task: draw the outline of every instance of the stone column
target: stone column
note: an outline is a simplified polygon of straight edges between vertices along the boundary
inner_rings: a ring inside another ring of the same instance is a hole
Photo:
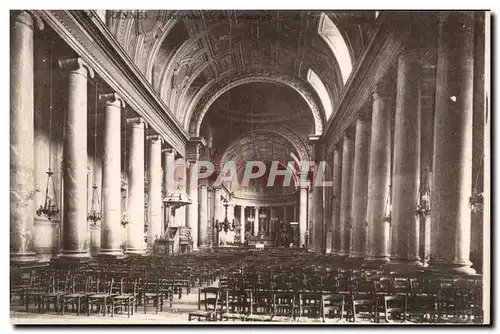
[[[332,208],[333,214],[332,229],[333,233],[332,242],[332,253],[337,254],[340,248],[340,207],[341,192],[342,162],[342,147],[339,145],[335,145],[333,152],[333,190],[332,188],[333,198]]]
[[[471,216],[469,201],[472,190],[472,164],[473,154],[472,147],[473,105],[474,13],[462,12],[451,12],[442,15],[439,27],[434,138],[434,163],[431,200],[431,217],[432,231],[430,268],[436,271],[471,274],[475,272],[470,266]]]
[[[123,255],[121,248],[121,188],[121,114],[124,103],[117,93],[100,95],[100,100],[105,105],[103,146],[102,193],[102,199],[103,219],[101,223],[101,248],[98,255],[107,256],[118,256]]]
[[[246,221],[245,214],[245,206],[241,206],[240,215],[240,243],[243,245],[245,242],[245,225]]]
[[[162,233],[162,226],[161,222],[162,212],[161,171],[161,150],[162,140],[158,135],[148,136],[149,148],[148,164],[149,168],[148,172],[149,176],[148,191],[148,206],[149,224],[147,238],[147,242],[148,248],[152,248],[155,239],[160,237]]]
[[[369,119],[369,110],[364,110],[362,114],[356,120],[355,146],[353,174],[352,199],[351,208],[352,226],[350,256],[354,258],[363,258],[366,256],[367,230],[366,215],[368,188],[369,155],[370,143],[370,131],[371,123]]]
[[[199,214],[199,232],[198,236],[199,240],[199,246],[200,248],[204,247],[205,248],[209,246],[209,242],[208,237],[209,233],[208,228],[209,227],[208,220],[208,192],[207,185],[201,184],[199,192],[199,209],[200,207]]]
[[[128,120],[130,124],[130,137],[129,160],[129,164],[128,168],[129,172],[128,195],[128,213],[130,220],[128,227],[127,246],[126,253],[131,254],[143,254],[145,250],[144,233],[145,204],[144,183],[144,158],[145,122],[140,118]]]
[[[299,190],[299,246],[301,248],[306,247],[306,242],[307,222],[307,202],[308,190],[307,186],[301,186]]]
[[[350,239],[351,217],[350,216],[351,212],[352,190],[352,180],[354,160],[354,142],[350,133],[345,133],[343,139],[342,166],[342,179],[341,186],[342,190],[340,202],[340,248],[338,252],[339,255],[344,256],[348,256],[350,247],[349,243]]]
[[[85,261],[90,257],[89,250],[87,215],[87,204],[85,200],[87,195],[87,76],[93,77],[93,72],[81,58],[60,60],[59,64],[61,68],[68,71],[68,104],[65,124],[63,170],[63,204],[62,253],[61,258],[72,261]]]
[[[10,134],[10,263],[28,263],[37,261],[33,240],[34,226],[34,205],[33,201],[35,192],[34,175],[34,74],[33,33],[34,23],[32,14],[26,11],[11,11],[10,76],[10,92],[11,96],[10,113],[11,128]]]
[[[175,188],[175,181],[174,177],[175,165],[175,151],[171,147],[167,147],[162,149],[164,166],[163,169],[163,197],[167,197],[168,195],[172,194]],[[172,216],[172,208],[169,207],[165,213],[163,213],[164,220],[163,223],[162,233],[166,230],[167,226],[173,226],[175,223],[174,219],[176,218]]]
[[[260,230],[259,215],[259,207],[257,206],[253,209],[255,209],[254,218],[255,218],[254,225],[254,235],[258,235]]]
[[[198,202],[198,187],[197,160],[191,159],[186,162],[188,167],[187,174],[188,188],[187,186],[188,195],[191,200],[191,204],[187,206],[187,213],[186,226],[190,227],[193,244],[193,250],[198,250],[198,215],[199,211]]]
[[[394,150],[392,198],[392,229],[391,266],[405,271],[411,267],[420,265],[419,248],[419,236],[420,232],[419,217],[416,213],[420,181],[420,97],[421,65],[416,52],[405,52],[398,57],[398,65],[395,129],[394,140]]]
[[[378,86],[372,98],[372,122],[368,181],[368,193],[367,212],[368,234],[368,256],[366,260],[378,265],[389,261],[389,242],[390,238],[389,234],[390,220],[385,219],[386,215],[386,207],[390,196],[391,172],[391,135],[392,121],[391,101],[386,90]]]

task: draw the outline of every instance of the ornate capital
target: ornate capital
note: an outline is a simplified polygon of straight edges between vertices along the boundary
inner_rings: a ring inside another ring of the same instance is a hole
[[[67,70],[71,72],[75,72],[86,76],[92,78],[94,78],[94,71],[82,58],[78,57],[77,58],[67,59],[62,59],[58,62],[61,69]]]
[[[99,97],[99,102],[107,106],[112,106],[116,107],[123,108],[126,106],[125,102],[118,93],[109,93],[105,94],[100,94]]]

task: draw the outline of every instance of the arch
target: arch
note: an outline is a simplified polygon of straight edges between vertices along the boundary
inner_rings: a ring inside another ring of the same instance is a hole
[[[315,126],[315,135],[321,135],[323,130],[324,122],[325,121],[323,108],[316,93],[309,84],[295,77],[280,73],[267,69],[250,69],[236,72],[218,80],[214,80],[200,91],[200,97],[198,101],[191,104],[192,110],[188,110],[189,130],[190,135],[195,136],[199,135],[201,124],[206,113],[211,105],[224,93],[235,87],[248,83],[261,82],[280,84],[289,87],[298,93],[304,100],[309,107],[313,115]]]
[[[323,39],[327,43],[335,57],[339,66],[344,85],[352,72],[352,61],[348,46],[341,32],[338,28],[336,24],[324,13],[322,13],[320,19],[318,29],[318,33]]]
[[[159,37],[155,40],[147,59],[146,64],[146,76],[149,82],[152,82],[152,73],[153,67],[158,51],[172,29],[179,21],[176,17],[175,12],[174,15],[170,16],[164,24],[157,29],[160,33]]]
[[[306,145],[299,136],[292,131],[286,127],[281,125],[277,126],[271,126],[267,125],[251,132],[246,132],[239,136],[234,139],[224,150],[220,160],[221,163],[226,161],[229,149],[242,139],[243,139],[257,133],[272,133],[278,135],[282,137],[288,142],[289,142],[296,152],[295,152],[298,156],[299,161],[296,160],[294,156],[291,157],[294,161],[298,163],[302,161],[306,161],[309,159],[309,155],[308,150]]]

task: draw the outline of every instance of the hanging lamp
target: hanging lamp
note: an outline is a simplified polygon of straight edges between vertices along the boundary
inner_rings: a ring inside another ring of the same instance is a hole
[[[127,175],[126,170],[123,174],[122,181],[122,189],[124,189],[125,190],[123,195],[124,203],[124,207],[121,218],[121,225],[125,227],[126,226],[130,223],[130,219],[128,215],[128,192]],[[123,159],[123,164],[127,164],[127,127],[128,129],[127,120],[127,115],[128,113],[126,108],[125,110],[125,122],[124,137],[123,144],[124,142],[123,149],[124,154]]]
[[[476,177],[474,188],[470,197],[469,198],[469,206],[472,212],[476,213],[477,212],[483,212],[484,202],[484,198],[483,193],[478,190],[478,182],[480,174],[483,168],[483,161],[484,155],[482,155],[481,158],[480,167],[477,172]]]
[[[52,92],[53,88],[53,42],[51,39],[50,56],[50,76],[49,80],[50,83],[49,88],[50,92],[49,99],[49,154],[48,171],[46,172],[47,176],[44,202],[36,211],[37,216],[45,216],[49,221],[60,212],[57,202],[57,198],[55,190],[55,182],[53,177],[54,173],[53,173],[51,168],[52,146],[52,120],[53,100],[53,96]]]
[[[94,150],[93,173],[93,183],[92,190],[91,205],[89,213],[88,211],[87,219],[93,223],[94,225],[102,219],[101,212],[101,206],[96,178],[97,172],[96,173],[97,150],[97,117],[98,119],[97,110],[98,90],[98,86],[96,83],[95,90],[95,106],[94,113],[95,111],[94,122]]]

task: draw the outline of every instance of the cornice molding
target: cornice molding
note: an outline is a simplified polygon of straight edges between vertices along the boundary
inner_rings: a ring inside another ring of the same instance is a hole
[[[160,135],[181,155],[185,155],[185,147],[188,140],[187,134],[172,113],[151,86],[147,80],[130,58],[105,25],[96,15],[88,15],[86,11],[50,10],[40,10],[38,12],[44,21],[51,26],[54,30],[69,46],[95,70],[111,88],[123,97],[124,101],[131,107]]]
[[[342,91],[334,111],[334,117],[330,119],[326,126],[322,137],[323,142],[327,143],[329,152],[337,142],[341,140],[345,132],[355,119],[358,112],[370,98],[378,82],[382,80],[387,73],[392,67],[398,56],[404,48],[404,45],[410,33],[411,17],[408,13],[381,13],[377,20],[373,29],[366,47],[360,58],[355,65],[349,78]]]

